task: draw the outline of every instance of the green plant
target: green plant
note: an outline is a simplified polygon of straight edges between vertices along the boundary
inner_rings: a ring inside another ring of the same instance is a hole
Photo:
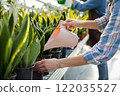
[[[39,42],[41,41],[38,40],[38,36],[36,36],[36,31],[35,33],[32,25],[33,24],[29,23],[29,31],[28,36],[26,41],[19,52],[16,57],[16,61],[19,61],[19,63],[17,67],[24,68],[31,67],[34,63],[37,57],[40,52],[40,43]],[[18,23],[16,25],[16,33],[18,34],[20,29],[21,29],[22,24],[24,16],[26,15],[26,12],[25,12],[21,10],[21,11],[23,14],[22,15],[18,13]],[[13,62],[16,63],[18,62]],[[30,22],[30,20],[28,21]]]
[[[7,21],[6,16],[2,16],[4,17],[0,20],[1,23],[2,21],[2,24],[0,24],[1,28],[0,26],[0,47],[1,45],[0,50],[0,79],[8,79],[8,77],[15,67],[19,62],[21,60],[16,59],[20,56],[17,56],[21,50],[27,39],[29,30],[29,22],[30,24],[28,16],[24,16],[26,17],[24,18],[22,24],[21,29],[17,36],[15,36],[15,30],[14,32],[15,27],[13,14],[9,17],[11,18],[7,17],[8,18],[10,19],[8,20]]]
[[[23,68],[31,67],[34,63],[35,62],[37,57],[40,53],[40,41],[37,36],[36,38],[33,30],[32,26],[31,24],[30,29],[27,43],[26,44],[27,47],[23,56],[20,63],[19,63],[18,67]],[[24,47],[23,48],[24,50]]]

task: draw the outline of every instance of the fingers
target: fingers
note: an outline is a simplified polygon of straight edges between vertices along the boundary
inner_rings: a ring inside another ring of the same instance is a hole
[[[65,21],[66,22],[70,22],[74,20],[70,18]]]
[[[57,61],[56,60],[58,59],[46,59],[39,61],[35,63],[34,71],[43,72],[47,72],[54,71],[59,68],[61,68],[57,65],[59,65]]]
[[[35,66],[45,63],[45,62],[44,58],[43,60],[35,62]]]
[[[66,26],[66,29],[70,30],[69,29],[71,30],[75,28],[75,26],[70,22],[67,22],[63,23],[63,26]]]
[[[41,70],[39,69],[46,67],[44,66],[45,60],[43,60],[35,62],[34,72],[35,71]]]
[[[67,26],[66,29],[71,30],[75,28],[74,26]]]
[[[71,22],[65,22],[61,25],[66,26],[71,26],[72,25]]]
[[[63,23],[62,25],[66,27],[66,29],[71,30],[75,28],[74,24],[74,20],[72,19],[68,19],[64,22]]]
[[[34,70],[34,71],[38,71],[40,68],[44,68],[44,67],[43,63],[42,65],[35,65]]]
[[[48,72],[48,67],[46,63],[46,59],[43,59],[43,60],[36,62],[35,63],[34,71],[38,71],[38,73],[43,72]],[[48,60],[47,59],[47,61],[48,61]],[[49,65],[49,64],[48,63],[48,65]]]

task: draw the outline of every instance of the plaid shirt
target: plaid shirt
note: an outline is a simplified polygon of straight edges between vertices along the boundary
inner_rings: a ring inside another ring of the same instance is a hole
[[[102,33],[100,41],[88,51],[84,53],[83,54],[84,59],[89,63],[95,64],[99,64],[107,62],[108,60],[112,58],[118,49],[119,47],[120,49],[120,0],[110,0],[110,8],[109,6],[108,11],[105,16],[102,17],[95,20],[97,23]]]

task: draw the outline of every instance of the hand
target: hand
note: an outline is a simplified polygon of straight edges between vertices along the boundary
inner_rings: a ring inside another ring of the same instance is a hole
[[[60,68],[59,64],[57,60],[58,59],[43,59],[43,60],[36,62],[35,63],[34,71],[43,72],[48,72],[58,70],[56,69]]]
[[[65,21],[66,22],[61,25],[66,26],[66,29],[70,30],[69,29],[71,30],[77,27],[77,20],[72,19],[68,19]]]
[[[74,4],[76,0],[72,0],[73,4]]]

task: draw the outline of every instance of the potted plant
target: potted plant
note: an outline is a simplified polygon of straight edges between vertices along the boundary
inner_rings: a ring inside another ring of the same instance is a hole
[[[29,30],[29,23],[28,16],[25,16],[24,20],[23,18],[23,21],[20,32],[16,35],[15,32],[15,27],[13,13],[10,17],[9,19],[8,14],[8,12],[7,12],[2,15],[5,15],[1,17],[3,17],[0,22],[0,47],[1,45],[0,50],[0,79],[9,79],[8,77],[11,75],[12,76],[11,74],[13,70],[17,65],[20,62],[16,59],[18,58],[17,56],[20,51],[25,43],[26,42]]]
[[[32,80],[33,72],[34,62],[35,62],[37,57],[40,52],[40,39],[39,41],[37,34],[36,36],[36,31],[34,31],[32,24],[28,24],[30,25],[28,37],[26,42],[22,48],[22,50],[18,53],[20,54],[24,54],[20,56],[21,60],[17,67],[15,69],[15,73],[16,71],[17,75],[16,79],[19,80]],[[21,22],[21,16],[18,17],[20,17],[19,19]],[[19,25],[21,25],[20,23]],[[24,53],[23,51],[24,49]]]
[[[20,80],[32,80],[33,72],[34,62],[35,62],[37,57],[40,52],[40,44],[38,39],[34,39],[36,40],[33,40],[29,46],[27,48],[24,55],[23,56],[21,60],[21,61],[18,66],[15,70],[17,73],[17,79]]]

